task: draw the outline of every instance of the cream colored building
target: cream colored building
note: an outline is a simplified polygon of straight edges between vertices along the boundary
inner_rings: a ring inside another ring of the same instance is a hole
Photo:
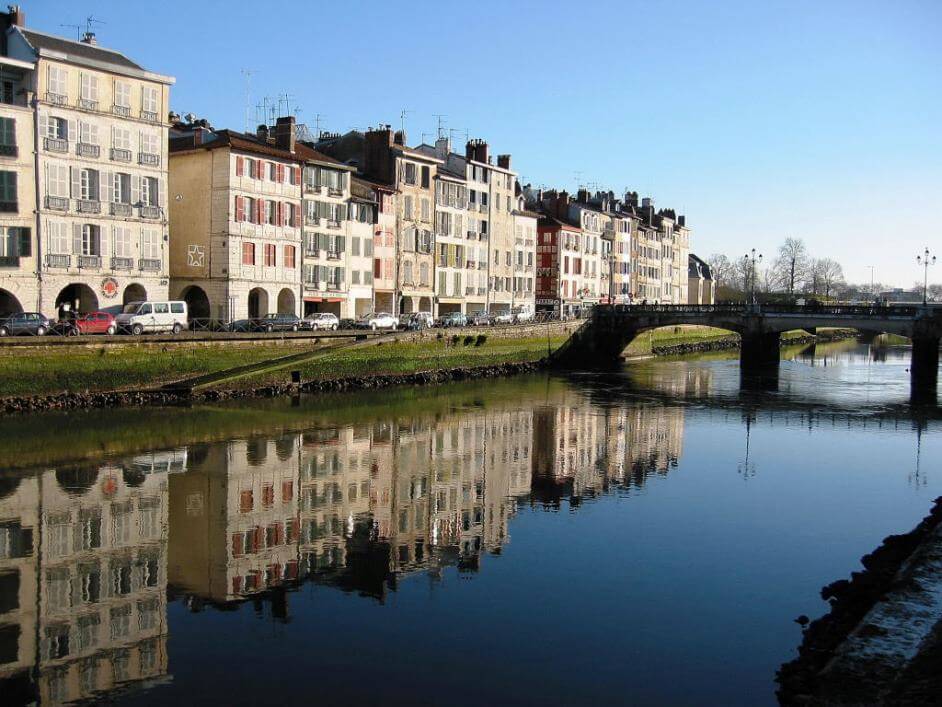
[[[263,317],[272,312],[300,314],[302,232],[301,185],[301,160],[295,148],[294,118],[279,118],[272,135],[266,127],[253,136],[226,130],[214,130],[202,124],[176,124],[171,143],[170,175],[173,198],[171,212],[171,297],[187,300],[191,319],[237,320]]]
[[[358,175],[352,178],[352,199],[363,204],[372,204],[374,219],[372,223],[373,242],[372,247],[372,310],[378,312],[393,312],[396,287],[396,239],[397,203],[395,190],[391,187]],[[362,230],[362,226],[357,226],[357,230]],[[364,245],[363,253],[368,251]]]
[[[347,309],[349,318],[358,318],[374,310],[373,284],[374,274],[374,231],[377,221],[377,210],[379,206],[379,195],[373,190],[359,191],[355,193],[351,192],[349,204],[348,235],[349,246],[347,259],[349,276]]]
[[[26,95],[36,98],[37,149],[34,160],[36,179],[29,187],[36,195],[35,248],[22,261],[22,267],[32,267],[37,279],[34,296],[24,285],[22,306],[54,315],[62,303],[84,312],[146,298],[166,298],[168,285],[167,152],[169,93],[173,78],[148,71],[121,53],[99,46],[93,33],[87,33],[82,41],[74,41],[24,28],[20,12],[18,19],[6,32],[7,58],[35,65],[35,69],[21,76]]]

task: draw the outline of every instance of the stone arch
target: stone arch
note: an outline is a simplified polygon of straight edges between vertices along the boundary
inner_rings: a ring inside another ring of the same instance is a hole
[[[17,298],[9,291],[0,289],[0,317],[2,317],[18,313],[23,311],[22,306]]]
[[[180,296],[187,304],[188,316],[190,319],[207,320],[211,318],[211,312],[209,298],[205,291],[200,287],[196,285],[192,285],[185,288],[182,292]]]
[[[432,312],[431,298],[426,296],[422,296],[419,301],[418,311],[428,312]]]
[[[134,302],[141,302],[147,300],[147,293],[145,288],[140,283],[132,283],[127,285],[124,291],[122,300],[123,304],[128,304]]]
[[[248,294],[248,318],[261,318],[268,314],[269,310],[269,297],[267,291],[260,287],[257,287],[250,290]]]
[[[296,314],[296,300],[295,293],[289,288],[284,288],[278,293],[277,304],[277,309],[279,314]]]
[[[59,293],[55,301],[55,305],[58,311],[60,306],[68,304],[73,312],[84,313],[96,311],[99,307],[99,303],[98,298],[94,291],[87,285],[82,283],[72,283],[63,288]]]
[[[413,306],[413,297],[403,296],[400,301],[400,306],[399,310],[401,314],[408,314],[414,311]]]

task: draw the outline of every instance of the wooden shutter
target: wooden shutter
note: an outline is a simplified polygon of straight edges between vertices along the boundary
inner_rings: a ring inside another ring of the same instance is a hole
[[[166,185],[165,180],[159,178],[156,180],[158,193],[157,196],[157,202],[158,206],[162,209],[166,209]]]
[[[284,219],[284,204],[279,201],[276,204],[276,225],[281,226],[285,226]]]
[[[75,120],[68,120],[67,123],[68,134],[67,132],[69,142],[72,143],[76,142],[77,138],[77,125]]]
[[[255,224],[263,224],[263,214],[264,200],[260,198],[256,200],[256,217]]]
[[[77,199],[81,197],[81,170],[77,167],[70,167],[72,198]]]
[[[241,156],[236,156],[236,176],[243,176],[245,168],[244,162],[244,158]]]
[[[301,181],[301,171],[300,167],[294,166],[296,167],[292,167],[293,180],[293,184],[298,185]]]
[[[342,254],[345,250],[345,236],[337,236],[336,243],[337,241],[337,251]]]
[[[72,253],[79,256],[82,252],[82,225],[75,223],[72,227],[73,232],[72,235]]]
[[[25,257],[31,256],[31,229],[22,227],[17,229],[17,248],[16,253],[18,256]]]
[[[139,175],[131,175],[131,201],[132,205],[139,205],[141,198],[141,179]]]
[[[100,181],[100,199],[102,202],[109,203],[113,201],[113,173],[109,171],[102,171],[99,173]]]
[[[235,210],[236,214],[235,221],[240,222],[245,221],[244,197],[236,195],[235,198]]]

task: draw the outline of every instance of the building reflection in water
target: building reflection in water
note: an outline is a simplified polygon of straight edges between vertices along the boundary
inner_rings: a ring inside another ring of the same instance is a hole
[[[141,455],[116,464],[63,467],[5,481],[0,500],[0,690],[4,704],[30,703],[53,704],[89,699],[133,685],[159,680],[167,674],[167,630],[168,476],[173,471],[185,469],[185,451]]]
[[[208,606],[227,608],[248,600],[280,619],[288,619],[290,591],[309,580],[383,601],[405,575],[422,572],[435,579],[451,566],[464,573],[478,572],[487,555],[497,555],[510,538],[509,524],[522,505],[555,508],[566,498],[572,506],[605,492],[642,486],[650,475],[665,475],[681,457],[683,409],[638,403],[605,405],[565,386],[537,404],[475,407],[448,414],[397,417],[393,412],[367,422],[196,445],[105,464],[47,469],[0,485],[0,691],[4,703],[58,704],[98,697],[112,691],[148,685],[168,675],[166,600],[180,597],[193,611]]]

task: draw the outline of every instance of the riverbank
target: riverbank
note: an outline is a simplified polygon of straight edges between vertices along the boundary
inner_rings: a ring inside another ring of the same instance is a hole
[[[878,549],[860,559],[865,570],[852,573],[851,580],[839,580],[823,588],[820,595],[832,605],[828,614],[810,623],[805,631],[798,658],[782,666],[777,676],[780,702],[785,705],[830,704],[834,705],[885,704],[917,705],[933,702],[942,689],[942,677],[937,668],[942,652],[942,498],[938,498],[926,518],[909,533],[887,537]]]

